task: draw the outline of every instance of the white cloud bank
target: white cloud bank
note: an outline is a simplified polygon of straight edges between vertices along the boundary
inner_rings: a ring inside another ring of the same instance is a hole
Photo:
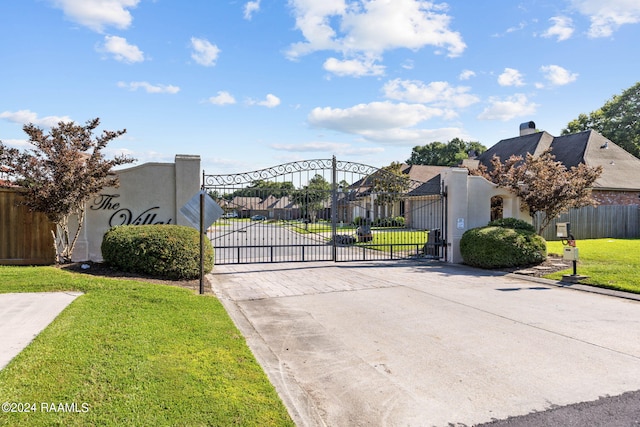
[[[407,80],[395,79],[386,83],[383,87],[383,92],[387,98],[396,100],[427,104],[431,104],[435,106],[439,106],[455,108],[464,108],[480,101],[477,96],[468,93],[471,88],[463,86],[454,87],[447,82],[441,81],[432,82],[428,84],[417,80]]]
[[[41,118],[34,112],[28,110],[21,110],[13,112],[7,111],[0,113],[0,119],[4,119],[10,122],[16,123],[24,125],[30,123],[34,124],[34,125],[48,128],[55,127],[60,121],[69,122],[73,120],[67,116],[46,116]]]
[[[578,12],[589,17],[591,23],[588,35],[593,38],[606,37],[610,36],[623,25],[628,24],[635,24],[640,22],[640,3],[636,0],[571,0],[571,4]]]
[[[446,116],[447,111],[442,109],[426,106],[422,104],[394,103],[390,101],[365,103],[348,108],[317,107],[313,109],[306,119],[312,127],[323,128],[345,133],[359,135],[367,140],[382,143],[406,145],[411,145],[421,141],[448,140],[457,136],[464,136],[463,130],[456,128],[424,129],[415,127],[423,122],[433,118]]]
[[[450,29],[451,17],[446,13],[447,5],[418,0],[371,0],[364,2],[347,2],[343,0],[290,0],[289,4],[293,10],[296,22],[296,28],[301,31],[304,41],[292,44],[287,52],[289,59],[296,59],[313,52],[328,50],[341,53],[345,58],[341,60],[333,58],[324,68],[339,75],[379,75],[381,69],[375,62],[380,61],[385,51],[401,48],[418,50],[426,46],[434,46],[440,51],[446,51],[448,56],[453,57],[460,56],[466,47],[460,34]]]
[[[517,117],[526,116],[531,116],[536,112],[538,105],[529,101],[525,94],[517,94],[505,98],[495,97],[489,97],[489,105],[477,118],[481,120],[496,120],[507,121]]]
[[[106,27],[114,27],[120,29],[127,29],[131,24],[133,19],[129,10],[136,7],[140,0],[50,0],[53,5],[62,10],[67,18],[96,32],[102,33]]]
[[[384,152],[384,148],[380,147],[353,147],[351,144],[319,141],[294,144],[272,144],[270,147],[275,150],[279,151],[294,152],[326,152],[343,155],[363,155],[374,154]]]

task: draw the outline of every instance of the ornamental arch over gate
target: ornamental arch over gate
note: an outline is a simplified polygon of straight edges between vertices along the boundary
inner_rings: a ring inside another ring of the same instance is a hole
[[[445,258],[446,208],[439,175],[427,181],[412,180],[408,174],[358,163],[333,159],[320,159],[292,162],[254,171],[222,175],[210,175],[203,173],[203,186],[225,211],[224,215],[209,228],[208,235],[215,249],[216,264],[309,261],[344,261],[397,259],[411,257]]]

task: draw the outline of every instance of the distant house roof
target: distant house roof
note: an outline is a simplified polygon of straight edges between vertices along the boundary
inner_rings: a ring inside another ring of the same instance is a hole
[[[450,168],[447,166],[415,165],[401,164],[401,172],[407,175],[411,181],[408,195],[440,194],[440,174]],[[373,185],[370,179],[376,174],[374,173],[354,183],[350,187],[360,193],[367,194],[369,189]]]
[[[402,164],[402,172],[409,175],[409,178],[414,181],[425,183],[429,181],[449,168],[448,166],[417,165],[410,165]]]
[[[477,159],[487,167],[491,169],[491,160],[495,154],[504,162],[512,155],[525,157],[528,152],[536,156],[550,148],[557,161],[570,168],[583,163],[591,167],[601,166],[603,170],[602,175],[594,182],[594,189],[621,190],[636,191],[640,190],[640,160],[595,131],[591,130],[559,137],[555,137],[545,132],[541,132],[503,140],[491,147]]]

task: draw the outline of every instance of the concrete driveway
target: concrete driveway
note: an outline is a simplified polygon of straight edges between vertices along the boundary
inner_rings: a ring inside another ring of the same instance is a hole
[[[210,278],[216,293],[236,323],[299,426],[430,426],[471,425],[619,394],[640,389],[640,302],[580,291],[467,268],[436,263],[396,262],[261,264],[216,266]]]

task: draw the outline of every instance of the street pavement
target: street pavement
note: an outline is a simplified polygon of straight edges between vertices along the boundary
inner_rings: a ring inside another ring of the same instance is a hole
[[[82,294],[78,292],[44,292],[42,293],[14,293],[0,294],[0,369],[2,369],[19,353],[78,296]]]
[[[640,301],[581,291],[549,281],[531,281],[515,276],[426,261],[218,265],[209,276],[212,286],[266,372],[298,426],[469,426],[509,418],[514,425],[628,425],[637,415],[640,393],[623,393],[640,390]],[[558,407],[572,408],[559,424],[547,424],[539,419],[530,424],[517,424],[518,416],[556,413]],[[575,414],[589,415],[583,407],[568,404],[605,401],[605,411],[593,423],[579,424]],[[621,396],[625,410],[614,406],[607,396]],[[626,411],[628,418],[616,418],[611,411]]]

